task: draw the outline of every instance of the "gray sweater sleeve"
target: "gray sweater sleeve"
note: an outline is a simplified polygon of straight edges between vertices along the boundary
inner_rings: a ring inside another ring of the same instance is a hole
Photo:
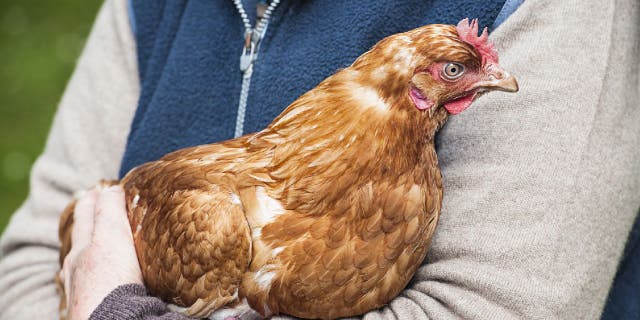
[[[118,287],[111,292],[92,313],[89,320],[132,320],[136,319],[143,320],[186,320],[191,318],[178,313],[169,311],[166,304],[158,298],[150,296],[145,287],[139,284],[127,284]]]
[[[95,21],[93,28],[60,103],[44,150],[35,163],[31,172],[29,196],[13,217],[2,237],[0,244],[0,319],[58,319],[59,298],[54,283],[54,276],[59,269],[58,254],[59,243],[57,230],[59,217],[74,192],[91,186],[101,179],[117,178],[117,173],[139,94],[139,85],[135,45],[129,24],[125,0],[108,0],[103,5]]]
[[[606,298],[627,238],[640,204],[640,30],[640,7],[637,0],[598,1],[594,0],[528,0],[491,34],[500,55],[500,65],[517,77],[521,89],[517,94],[491,93],[477,101],[464,113],[452,117],[437,137],[437,150],[443,175],[444,198],[441,218],[425,263],[420,267],[408,289],[382,310],[369,313],[364,319],[599,319]]]

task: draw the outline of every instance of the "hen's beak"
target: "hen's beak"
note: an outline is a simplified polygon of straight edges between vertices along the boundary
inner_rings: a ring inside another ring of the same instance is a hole
[[[517,92],[519,89],[518,84],[516,80],[513,76],[496,64],[492,64],[486,67],[487,80],[478,82],[476,85],[477,88],[488,90],[495,90],[509,92]]]

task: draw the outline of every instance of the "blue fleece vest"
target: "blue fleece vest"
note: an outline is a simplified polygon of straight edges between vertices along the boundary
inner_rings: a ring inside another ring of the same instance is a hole
[[[233,137],[239,96],[242,82],[239,61],[244,41],[244,28],[240,17],[231,0],[134,0],[132,5],[142,91],[131,129],[121,167],[121,176],[135,166],[158,158],[171,151],[189,146],[226,140]],[[477,1],[473,0],[435,0],[365,1],[342,0],[322,1],[283,0],[276,9],[260,46],[258,58],[255,63],[247,105],[244,132],[248,133],[263,129],[286,107],[299,96],[339,69],[347,66],[379,40],[389,35],[433,23],[455,24],[464,17],[478,18],[483,25],[493,26],[506,0]],[[254,18],[256,0],[244,1],[249,17]]]

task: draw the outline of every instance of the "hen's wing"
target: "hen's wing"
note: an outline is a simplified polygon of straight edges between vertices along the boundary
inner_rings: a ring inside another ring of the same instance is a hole
[[[193,163],[178,161],[162,161],[141,166],[129,179],[125,178],[124,185],[126,191],[131,225],[137,252],[146,286],[155,295],[185,308],[184,313],[191,316],[200,317],[206,316],[216,309],[236,300],[240,281],[251,260],[251,241],[249,228],[240,202],[235,192],[225,182],[224,176],[207,177],[206,171]]]

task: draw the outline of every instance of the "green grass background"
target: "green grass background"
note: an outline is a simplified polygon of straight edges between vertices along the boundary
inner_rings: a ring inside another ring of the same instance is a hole
[[[53,1],[31,0],[0,0],[0,234],[4,229],[11,216],[24,200],[28,192],[29,172],[34,161],[42,151],[57,105],[83,46],[101,2],[97,0],[61,0]]]

